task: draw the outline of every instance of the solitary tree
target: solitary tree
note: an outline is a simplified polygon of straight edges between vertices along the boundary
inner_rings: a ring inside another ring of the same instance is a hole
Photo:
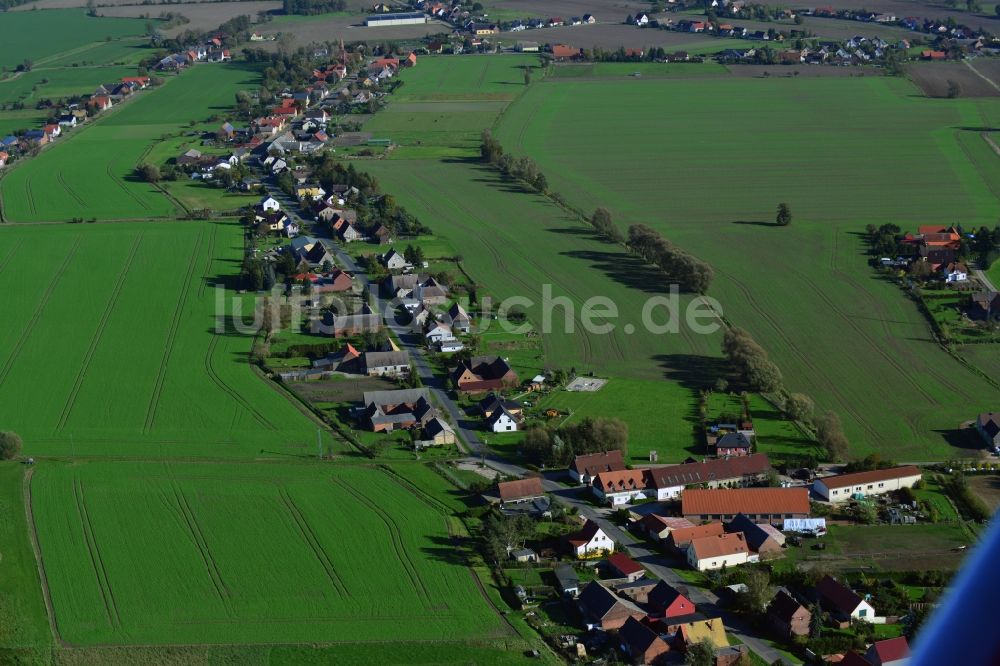
[[[962,92],[961,85],[957,81],[953,80],[947,80],[947,97],[951,99],[957,98],[961,96]]]
[[[0,432],[0,459],[5,460],[9,460],[13,459],[20,453],[22,446],[22,441],[20,437],[16,432]]]
[[[523,69],[523,76],[525,85],[529,85],[531,82],[531,71],[530,67],[526,66]]]
[[[791,225],[792,217],[789,205],[786,203],[779,203],[776,216],[776,224],[780,226],[786,226]]]
[[[137,175],[143,180],[147,182],[154,183],[160,179],[160,172],[157,166],[149,163],[142,163],[137,169]]]

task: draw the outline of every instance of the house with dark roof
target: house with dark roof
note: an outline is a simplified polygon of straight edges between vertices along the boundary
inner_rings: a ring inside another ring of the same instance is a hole
[[[565,536],[564,538],[569,550],[575,557],[580,558],[598,557],[607,554],[614,553],[615,545],[613,541],[596,522],[587,519],[579,531]]]
[[[407,351],[388,351],[384,352],[366,352],[361,356],[365,374],[369,376],[384,376],[395,377],[408,376],[410,372],[410,358]]]
[[[624,470],[625,466],[621,450],[614,450],[576,456],[570,465],[568,471],[570,478],[577,482],[589,485],[597,474],[603,472],[611,472]]]
[[[556,578],[559,591],[566,596],[575,597],[579,594],[580,580],[576,572],[571,565],[564,563],[560,563],[555,566],[553,572]]]
[[[985,290],[972,295],[969,306],[966,312],[970,318],[982,321],[990,321],[1000,319],[1000,292]]]
[[[414,388],[408,389],[363,392],[363,422],[372,432],[386,432],[398,429],[408,429],[422,426],[437,415],[430,401],[428,388]]]
[[[625,581],[613,584],[612,588],[615,593],[639,604],[646,604],[648,600],[648,595],[655,587],[659,581],[644,576],[632,581]]]
[[[832,615],[837,620],[847,622],[854,620],[871,621],[876,615],[875,610],[868,602],[849,587],[827,574],[816,586],[816,591],[821,607]]]
[[[360,313],[348,315],[327,315],[324,324],[327,333],[337,338],[346,337],[363,333],[367,331],[379,331],[383,325],[381,317],[373,313]]]
[[[665,581],[660,580],[648,595],[647,602],[653,616],[667,619],[686,616],[696,612],[696,605],[688,598],[686,589],[680,589],[676,588]]]
[[[629,618],[638,619],[645,617],[646,613],[634,603],[628,600],[620,598],[598,581],[592,581],[584,587],[577,600],[578,607],[588,629],[615,630],[620,629]]]
[[[504,409],[516,417],[520,417],[523,412],[523,408],[520,402],[506,399],[494,393],[490,393],[478,403],[478,407],[484,418],[489,419],[496,410]]]
[[[437,416],[425,424],[423,432],[423,441],[426,444],[439,445],[456,444],[457,440],[455,431],[450,424]]]
[[[651,664],[659,659],[670,650],[666,642],[654,631],[648,626],[630,615],[619,630],[619,639],[623,650],[631,659],[634,664]]]
[[[786,589],[782,588],[776,594],[767,607],[766,618],[768,624],[778,636],[784,639],[790,639],[796,636],[809,636],[812,613],[807,608],[791,595]]]
[[[733,533],[739,532],[743,534],[749,548],[763,559],[770,559],[783,556],[782,548],[785,542],[785,536],[776,528],[768,524],[757,524],[741,513],[724,526],[726,532]]]
[[[870,646],[865,654],[865,659],[873,666],[905,666],[909,663],[910,649],[906,638],[901,636],[894,638],[875,642]]]
[[[451,381],[459,392],[467,394],[483,393],[489,391],[501,391],[512,386],[516,386],[518,382],[517,375],[506,361],[498,356],[478,356],[467,360],[463,360],[451,371]]]
[[[771,467],[767,454],[758,453],[749,455],[714,459],[655,468],[650,470],[653,486],[656,492],[655,499],[662,501],[679,498],[686,487],[694,486],[711,488],[726,487],[742,487],[754,484],[766,479]]]
[[[976,429],[989,447],[1000,447],[1000,412],[988,412],[978,415],[976,423]]]
[[[727,433],[716,440],[714,454],[717,456],[748,456],[752,451],[753,443],[749,437],[743,433],[739,432]]]

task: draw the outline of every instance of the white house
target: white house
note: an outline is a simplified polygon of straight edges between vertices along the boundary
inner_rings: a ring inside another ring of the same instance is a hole
[[[747,563],[750,558],[750,551],[743,534],[738,532],[713,536],[709,536],[693,539],[687,549],[687,560],[691,567],[699,571],[720,569],[724,566],[729,567]]]
[[[813,482],[813,490],[826,501],[831,502],[847,501],[856,495],[869,496],[882,494],[914,486],[922,478],[920,469],[911,465],[898,467],[838,475],[818,479]]]
[[[566,536],[569,548],[572,554],[579,558],[601,556],[614,552],[615,544],[608,536],[599,525],[588,519],[579,532]]]
[[[276,211],[280,210],[280,204],[277,200],[270,196],[266,196],[258,204],[260,208],[264,211]]]
[[[965,264],[958,262],[951,262],[941,267],[943,277],[947,283],[963,282],[968,280],[968,269]]]
[[[441,353],[455,353],[461,351],[464,347],[463,343],[456,339],[451,340],[444,340],[439,343],[439,349]]]
[[[636,15],[634,19],[634,24],[638,26],[644,26],[648,25],[649,21],[648,15],[644,13],[639,13],[641,14]]]
[[[820,602],[822,608],[838,619],[854,619],[869,622],[875,622],[876,612],[872,605],[850,588],[828,575],[823,578],[816,587]]]
[[[454,340],[455,338],[450,328],[442,323],[437,323],[425,334],[425,338],[428,344],[436,345],[446,341]]]
[[[411,266],[409,262],[405,259],[403,255],[394,250],[390,250],[381,257],[381,262],[386,269],[391,270],[400,270]]]
[[[494,411],[487,420],[487,424],[490,430],[495,433],[506,432],[516,432],[518,428],[518,423],[515,417],[503,407]]]

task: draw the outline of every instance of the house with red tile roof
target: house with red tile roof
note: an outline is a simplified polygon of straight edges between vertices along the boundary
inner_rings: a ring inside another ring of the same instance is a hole
[[[541,479],[538,477],[530,477],[528,478],[498,483],[497,488],[501,504],[527,502],[545,496],[545,492],[543,488]]]
[[[624,470],[598,473],[593,479],[591,486],[593,494],[600,502],[614,506],[620,506],[635,500],[646,499],[648,490],[652,489],[652,478],[648,469],[622,469]]]
[[[685,551],[687,547],[693,539],[709,536],[717,536],[724,533],[724,524],[717,522],[698,525],[688,528],[684,528],[674,529],[670,534],[667,540],[667,545],[676,551],[681,552]]]
[[[652,539],[656,541],[665,541],[673,530],[683,528],[694,527],[694,524],[683,518],[662,516],[654,513],[644,515],[638,522],[640,529]]]
[[[625,470],[625,465],[621,451],[616,449],[609,451],[576,456],[570,465],[568,471],[570,478],[579,483],[590,484],[597,473]]]
[[[607,564],[617,577],[625,578],[629,582],[633,582],[641,578],[645,575],[645,568],[623,552],[618,552],[611,555],[607,558]]]
[[[682,504],[681,513],[684,517],[692,521],[731,520],[738,514],[742,513],[755,522],[767,522],[778,521],[788,518],[807,518],[810,514],[809,489],[794,488],[687,489],[681,497]]]
[[[582,55],[582,49],[561,44],[555,44],[551,46],[551,51],[554,59],[559,60],[572,60],[579,59]]]
[[[906,637],[899,637],[875,642],[870,646],[865,654],[865,659],[873,666],[904,666],[909,662],[910,650]]]
[[[687,547],[687,560],[691,567],[699,571],[715,570],[747,563],[750,559],[750,550],[742,533],[731,533],[714,536],[709,536],[693,539]]]

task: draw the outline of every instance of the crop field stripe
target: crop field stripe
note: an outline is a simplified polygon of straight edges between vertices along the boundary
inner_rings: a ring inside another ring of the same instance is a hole
[[[23,330],[21,335],[0,372],[0,387],[4,383],[25,344],[30,337],[33,330],[57,286],[76,253],[82,241],[82,237],[78,235],[74,243],[68,252],[62,263],[56,271],[39,301],[30,319]]]
[[[391,516],[387,513],[375,502],[366,497],[363,492],[345,479],[331,478],[331,481],[361,503],[369,507],[386,527],[390,537],[390,541],[398,559],[409,577],[415,592],[419,589],[418,596],[425,610],[430,611],[429,593],[413,562],[410,558],[409,553],[400,538],[400,527]]]
[[[75,403],[90,365],[106,329],[112,313],[115,309],[138,250],[144,236],[144,232],[140,232],[135,239],[122,269],[117,279],[112,293],[106,306],[79,370],[75,379],[74,384],[61,413],[56,430],[61,432],[65,427],[71,414]]]
[[[205,267],[203,274],[201,283],[198,294],[199,298],[203,297],[208,285],[208,280],[211,274],[211,269],[215,259],[215,250],[219,225],[215,224],[212,228]]]
[[[310,548],[329,579],[340,596],[346,598],[352,596],[337,572],[327,553],[323,548],[315,533],[288,492],[286,488],[279,486],[278,491],[281,498],[293,520],[300,535]]]
[[[147,409],[147,414],[143,432],[147,434],[154,424],[159,401],[165,379],[166,372],[176,339],[184,306],[188,297],[193,276],[196,262],[204,237],[204,231],[199,236],[189,262],[184,282],[177,302],[157,376]]]
[[[230,604],[230,593],[205,539],[200,527],[183,491],[175,480],[172,485],[175,498],[188,531],[201,557],[218,596],[225,608],[228,615],[233,616],[234,612]]]
[[[109,578],[100,551],[86,505],[83,484],[78,476],[74,476],[73,487],[78,513],[81,523],[93,570],[96,576],[109,622],[114,629],[121,630],[121,620],[111,587]]]

